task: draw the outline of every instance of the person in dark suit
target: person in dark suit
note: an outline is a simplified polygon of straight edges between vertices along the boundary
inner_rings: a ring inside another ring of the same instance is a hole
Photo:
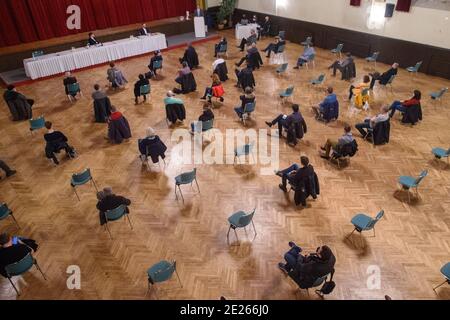
[[[179,59],[180,63],[187,62],[188,65],[190,69],[193,69],[198,67],[199,65],[199,60],[198,55],[195,49],[192,45],[193,44],[189,43],[182,58]]]
[[[93,32],[89,33],[88,45],[91,46],[97,45],[100,44],[96,39],[94,34],[92,33]]]
[[[147,25],[144,23],[140,29],[138,30],[138,34],[141,36],[146,36],[151,35],[151,33],[149,29],[147,29]]]
[[[61,132],[53,130],[52,126],[52,122],[46,120],[45,125],[47,132],[45,135],[44,133],[44,138],[46,142],[46,146],[45,150],[47,158],[52,159],[55,165],[59,165],[59,162],[55,155],[56,152],[57,154],[60,150],[64,149],[66,153],[69,158],[73,158],[75,156],[75,152],[74,148],[69,145],[67,137]]]
[[[253,55],[257,55],[260,57],[256,58],[259,60],[259,64],[263,66],[263,62],[259,54],[258,50],[256,46],[256,43],[254,43],[247,49],[247,53],[238,63],[234,64],[238,67],[239,67],[246,61],[251,64]]]
[[[254,94],[253,95],[253,90],[251,87],[247,87],[246,89],[245,87],[245,94],[240,96],[241,104],[241,106],[234,109],[239,118],[242,118],[244,113],[245,107],[246,105],[250,103],[254,103],[256,98]]]
[[[194,16],[197,17],[204,17],[204,12],[198,4],[197,7],[194,12]]]
[[[290,116],[281,114],[271,122],[266,121],[265,123],[270,127],[275,126],[273,125],[278,125],[279,135],[280,139],[282,137],[283,129],[283,128],[288,129],[291,127],[292,123],[301,123],[301,124],[304,128],[304,132],[306,132],[306,123],[299,110],[299,105],[297,104],[293,104],[292,107],[293,112]]]
[[[157,61],[163,61],[163,59],[162,55],[160,51],[156,51],[155,50],[154,55],[151,59],[149,64],[148,67],[152,72],[156,77],[156,69],[154,69],[154,62]]]
[[[148,127],[147,130],[146,138],[141,140],[139,143],[139,150],[141,154],[141,161],[147,161],[149,156],[154,164],[159,162],[159,157],[165,160],[165,152],[167,149],[166,145],[163,143],[158,135],[156,135],[154,128]]]
[[[336,76],[336,71],[338,70],[342,72],[340,73],[343,73],[346,67],[352,63],[354,61],[352,56],[351,53],[347,53],[345,59],[341,61],[335,61],[332,65],[327,68],[329,69],[333,69],[333,76]]]
[[[257,40],[256,30],[251,29],[251,35],[247,38],[243,38],[241,41],[240,45],[237,47],[240,48],[241,52],[243,52],[245,48],[245,46],[249,46],[253,44],[256,44]]]
[[[34,100],[28,98],[22,94],[17,91],[14,85],[8,85],[7,89],[4,93],[3,97],[5,101],[8,106],[14,121],[27,120],[32,118],[32,108],[34,104]]]
[[[69,91],[68,86],[72,84],[78,83],[78,82],[75,76],[72,76],[71,72],[66,72],[65,75],[63,82],[65,89],[66,96],[67,95],[69,95]],[[78,92],[74,92],[71,94],[75,99],[77,96],[80,91],[80,89],[79,88]]]
[[[240,70],[236,69],[235,72],[237,78],[237,82],[236,87],[244,89],[248,87],[252,88],[253,89],[256,85],[255,79],[253,73],[253,69],[251,65],[247,63],[246,67]]]
[[[370,89],[373,90],[377,80],[381,85],[385,85],[388,83],[392,76],[397,75],[398,71],[399,64],[398,63],[394,63],[391,68],[387,71],[380,75],[380,73],[376,72],[372,74],[368,74],[372,77],[370,85]]]
[[[258,29],[258,40],[260,40],[261,36],[267,36],[270,34],[271,22],[269,17],[267,16],[266,16],[264,21]]]
[[[214,119],[214,114],[211,109],[211,103],[207,102],[205,102],[203,106],[203,111],[201,115],[199,116],[198,121],[199,122],[206,122]],[[195,130],[195,123],[191,123],[191,129],[193,133]]]
[[[240,22],[241,25],[248,25],[249,21],[246,15],[247,14],[243,14],[241,19]]]
[[[106,223],[105,212],[115,209],[122,205],[128,206],[131,204],[131,200],[121,196],[115,195],[111,187],[105,187],[102,191],[97,194],[98,202],[96,206],[99,211],[100,223],[102,225]],[[127,212],[129,213],[128,207]]]
[[[151,84],[150,83],[149,80],[145,78],[146,77],[142,74],[140,74],[139,77],[138,81],[136,82],[134,86],[135,104],[138,104],[139,102],[139,97],[141,96],[140,89],[142,86]],[[144,103],[146,100],[146,95],[144,95]]]
[[[24,258],[30,253],[32,252],[32,248],[27,245],[27,244],[17,237],[13,237],[6,233],[0,234],[0,274],[5,277],[8,277],[6,272],[5,267],[11,264],[18,262]]]
[[[275,43],[271,43],[263,50],[261,50],[267,54],[267,56],[265,57],[270,58],[271,53],[274,52],[276,53],[281,46],[286,45],[286,41],[281,39],[278,35],[275,39]]]
[[[308,157],[303,156],[300,158],[302,167],[300,167],[297,163],[284,170],[278,171],[277,170],[276,175],[282,178],[282,182],[278,187],[285,192],[287,192],[287,181],[289,181],[292,185],[297,186],[305,179],[309,177],[314,174],[314,169],[312,165],[310,165]]]

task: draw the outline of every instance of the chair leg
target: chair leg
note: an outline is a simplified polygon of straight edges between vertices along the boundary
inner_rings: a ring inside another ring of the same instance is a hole
[[[9,280],[11,284],[16,292],[19,297],[20,295],[20,293],[14,284],[10,277],[8,277]]]
[[[98,189],[94,179],[92,177],[91,180],[97,192],[98,192]]]
[[[432,289],[435,291],[436,294],[436,290],[440,287],[444,285],[444,284],[448,282],[448,280],[445,280],[444,282],[437,286]]]
[[[196,178],[195,177],[195,182],[197,186],[199,193],[201,193],[200,190],[199,185]]]
[[[44,279],[44,280],[48,280],[47,279],[45,275],[41,269],[36,259],[34,259],[34,263],[36,267],[42,275]]]
[[[234,228],[234,232],[237,240],[239,241],[238,234],[237,236],[236,228]]]
[[[231,224],[230,226],[227,233],[227,243],[229,243],[229,233],[230,233],[232,226],[231,228]]]
[[[106,230],[108,231],[109,235],[111,240],[113,240],[113,239],[112,235],[110,231],[107,223],[105,223]]]
[[[129,223],[132,230],[133,230],[133,226],[130,219],[128,214],[125,215]]]
[[[73,187],[73,189],[78,199],[78,201],[81,201],[79,196],[76,190],[76,187]]]
[[[175,272],[181,287],[182,289],[183,287],[183,285],[181,281],[178,273],[176,269],[175,268]]]
[[[257,233],[257,232],[253,221],[252,219],[252,223],[255,234],[256,237]]]
[[[354,235],[352,234],[356,231],[356,227],[346,238],[346,239],[350,238],[350,236]]]
[[[179,185],[178,187],[179,191],[184,205],[184,197],[182,193],[181,187]]]
[[[178,200],[177,189],[177,184],[175,184],[175,192],[176,200]]]
[[[375,226],[373,229],[373,233],[374,237],[376,237]]]
[[[20,229],[20,226],[12,213],[10,215],[19,229]]]

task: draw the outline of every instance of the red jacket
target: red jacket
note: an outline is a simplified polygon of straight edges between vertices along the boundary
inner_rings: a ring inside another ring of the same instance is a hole
[[[420,100],[418,100],[413,98],[409,100],[405,100],[402,104],[403,106],[408,107],[415,105],[419,105],[420,104]]]

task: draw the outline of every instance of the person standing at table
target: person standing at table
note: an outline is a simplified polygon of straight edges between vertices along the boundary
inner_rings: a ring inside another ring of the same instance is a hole
[[[96,39],[94,33],[90,32],[92,33],[89,33],[88,45],[91,46],[92,46],[100,44]]]
[[[146,36],[151,35],[151,33],[148,28],[147,30],[147,25],[144,23],[141,28],[141,29],[138,30],[138,34],[141,36]]]
[[[194,12],[194,16],[197,17],[204,17],[204,12],[198,4],[197,7],[195,11]]]

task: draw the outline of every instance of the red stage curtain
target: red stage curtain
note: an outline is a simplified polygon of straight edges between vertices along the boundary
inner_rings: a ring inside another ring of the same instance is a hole
[[[411,3],[413,1],[409,0],[398,0],[396,7],[396,11],[401,11],[408,12],[410,11]]]
[[[108,28],[184,15],[186,11],[193,11],[196,6],[196,0],[2,0],[0,7],[0,43],[1,47],[40,40],[44,40],[56,37],[66,36],[72,34]],[[69,15],[65,12],[71,4],[80,6],[81,12],[81,30],[69,30],[66,25]]]
[[[350,5],[353,6],[360,6],[361,4],[361,0],[350,0]]]

